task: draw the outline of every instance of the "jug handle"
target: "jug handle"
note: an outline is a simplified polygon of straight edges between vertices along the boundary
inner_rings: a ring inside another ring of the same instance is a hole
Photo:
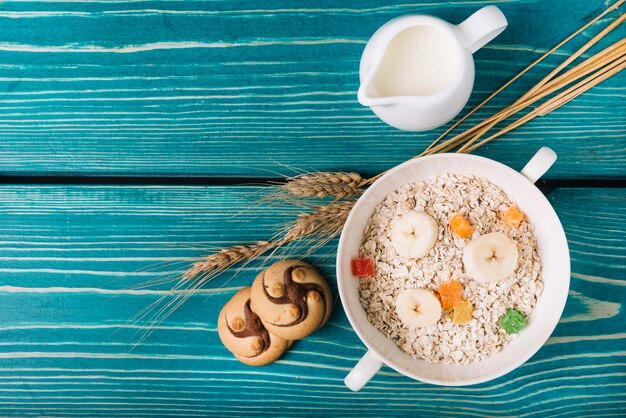
[[[500,34],[508,25],[507,19],[497,6],[490,5],[479,10],[473,14],[457,26],[462,36],[464,43],[470,50],[472,54],[477,51]]]

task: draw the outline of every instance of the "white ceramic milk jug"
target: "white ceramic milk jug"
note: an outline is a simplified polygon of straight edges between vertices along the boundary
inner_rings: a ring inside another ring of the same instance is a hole
[[[361,59],[360,68],[361,85],[358,92],[358,100],[362,105],[370,107],[383,121],[396,128],[411,131],[422,131],[436,128],[453,119],[462,109],[469,99],[474,84],[474,63],[472,54],[501,33],[507,27],[507,19],[496,6],[488,6],[481,9],[457,26],[435,17],[426,15],[408,15],[391,20],[377,30],[366,46]]]

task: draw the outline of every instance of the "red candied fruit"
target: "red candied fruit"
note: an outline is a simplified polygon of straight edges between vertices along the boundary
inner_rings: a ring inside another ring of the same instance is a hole
[[[375,275],[375,269],[373,260],[370,258],[352,258],[352,271],[353,275],[360,278],[371,277]]]

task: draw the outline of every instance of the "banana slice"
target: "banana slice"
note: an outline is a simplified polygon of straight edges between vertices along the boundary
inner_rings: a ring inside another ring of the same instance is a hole
[[[482,283],[496,282],[507,277],[514,272],[517,265],[518,257],[518,252],[516,242],[500,232],[483,235],[469,242],[464,251],[462,259],[466,272],[475,280]]]
[[[396,298],[396,311],[401,321],[410,327],[425,327],[437,323],[442,313],[441,305],[438,299],[432,291],[425,289],[406,289]]]
[[[438,236],[438,225],[435,219],[423,212],[409,212],[396,221],[391,230],[391,241],[393,246],[399,255],[405,258],[412,259],[420,258],[426,255],[436,243]]]

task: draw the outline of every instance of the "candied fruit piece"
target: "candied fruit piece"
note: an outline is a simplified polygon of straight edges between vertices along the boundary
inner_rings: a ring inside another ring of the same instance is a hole
[[[526,325],[526,321],[524,315],[520,312],[518,310],[509,308],[504,315],[502,315],[498,321],[498,325],[506,331],[507,333],[512,334],[517,333],[523,329]]]
[[[452,230],[455,234],[463,238],[470,238],[473,232],[473,227],[465,217],[459,213],[453,215],[449,223]]]
[[[438,288],[438,292],[440,296],[441,302],[443,308],[448,309],[453,308],[457,304],[462,301],[462,292],[463,288],[461,283],[457,280],[453,280],[448,282],[442,283]]]
[[[519,210],[516,205],[512,205],[505,211],[503,215],[503,219],[505,223],[508,227],[515,228],[519,227],[524,218],[524,213]]]
[[[454,324],[463,324],[469,322],[472,318],[473,311],[473,307],[471,303],[467,300],[463,300],[456,304],[453,309],[453,315],[452,319]]]
[[[375,271],[373,259],[369,258],[352,258],[352,272],[355,276],[360,278],[371,277],[375,275]]]

